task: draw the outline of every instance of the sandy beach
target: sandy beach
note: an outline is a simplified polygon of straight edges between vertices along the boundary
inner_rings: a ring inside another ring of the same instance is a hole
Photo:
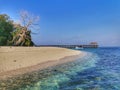
[[[1,79],[14,76],[14,75],[23,74],[25,73],[34,71],[50,67],[51,66],[57,65],[60,64],[69,62],[81,57],[85,55],[85,53],[79,51],[62,48],[52,47],[0,47],[0,77]]]

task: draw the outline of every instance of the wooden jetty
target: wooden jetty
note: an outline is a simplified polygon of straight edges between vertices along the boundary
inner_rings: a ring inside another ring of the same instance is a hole
[[[98,44],[95,42],[91,42],[90,44],[86,45],[40,45],[38,46],[45,47],[57,47],[70,48],[77,48],[75,47],[80,48],[98,48]]]

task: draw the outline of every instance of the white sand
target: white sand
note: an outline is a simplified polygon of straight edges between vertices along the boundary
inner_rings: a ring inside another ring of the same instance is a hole
[[[56,65],[62,63],[68,62],[75,59],[75,58],[79,58],[76,56],[80,56],[78,57],[85,55],[82,52],[74,50],[67,49],[63,48],[49,47],[0,47],[0,75],[2,75],[3,77],[3,75],[11,73],[13,71],[17,72],[18,69],[19,73],[21,72],[25,73],[25,72],[34,70],[42,68],[46,68],[50,66]],[[31,69],[31,66],[35,66],[33,67]],[[62,59],[66,59],[67,60],[62,60]],[[25,69],[26,68],[28,69]]]

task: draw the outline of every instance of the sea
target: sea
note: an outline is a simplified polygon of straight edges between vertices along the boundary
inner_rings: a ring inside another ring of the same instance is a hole
[[[60,65],[35,73],[35,75],[31,76],[31,78],[25,80],[23,85],[19,86],[19,88],[16,87],[16,90],[120,90],[120,47],[101,47],[97,48],[86,48],[79,51],[82,51],[88,54],[84,57],[76,60],[75,61]],[[15,90],[14,86],[13,89],[14,90]],[[30,83],[25,83],[28,82]]]

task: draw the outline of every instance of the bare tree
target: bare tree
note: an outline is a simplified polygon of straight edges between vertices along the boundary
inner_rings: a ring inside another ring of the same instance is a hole
[[[39,23],[38,25],[39,21],[39,18],[40,20],[39,16],[36,16],[32,14],[27,11],[20,11],[20,21],[22,26],[30,30],[30,29],[34,29],[34,28],[38,27]]]
[[[13,37],[12,43],[15,45],[19,46],[19,45],[21,46],[26,45],[24,46],[29,46],[33,45],[33,43],[31,39],[31,33],[34,29],[35,30],[39,29],[39,16],[36,16],[32,14],[27,12],[28,11],[21,11],[20,14],[20,26],[18,25],[20,27],[15,27],[15,32],[13,33],[15,33]],[[15,26],[17,26],[16,24]]]

